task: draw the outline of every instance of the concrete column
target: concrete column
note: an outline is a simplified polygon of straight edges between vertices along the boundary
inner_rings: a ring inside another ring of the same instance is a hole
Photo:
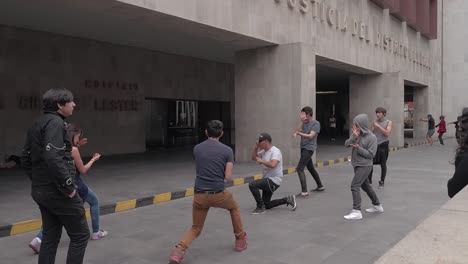
[[[430,107],[429,98],[429,91],[428,87],[415,87],[414,90],[413,100],[414,100],[413,124],[413,135],[414,139],[424,139],[426,136],[428,125],[428,123],[419,121],[422,118],[426,119],[429,112]],[[431,113],[437,124],[438,120],[438,113]]]
[[[316,93],[315,76],[315,54],[314,47],[308,44],[294,43],[245,51],[236,53],[235,68],[235,118],[236,128],[235,132],[236,142],[236,160],[241,161],[250,160],[252,148],[259,133],[266,132],[271,134],[274,143],[282,152],[285,166],[296,164],[299,158],[299,138],[292,138],[292,133],[299,121],[299,114],[302,107],[308,105],[315,109],[315,97]]]
[[[364,113],[369,115],[370,120],[376,120],[375,109],[380,106],[387,109],[387,118],[391,120],[393,124],[392,134],[390,140],[390,146],[404,146],[404,82],[399,72],[396,73],[386,73],[378,75],[351,75],[350,80],[350,126],[354,117],[359,114]]]

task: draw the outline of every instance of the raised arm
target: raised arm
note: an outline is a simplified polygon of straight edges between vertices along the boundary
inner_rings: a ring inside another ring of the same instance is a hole
[[[74,160],[75,164],[76,167],[81,174],[85,174],[91,167],[94,163],[95,161],[99,160],[100,156],[100,155],[96,153],[90,160],[86,165],[84,165],[78,148],[77,147],[73,147],[72,152],[72,156]]]
[[[391,135],[392,129],[392,121],[389,121],[386,129],[385,129],[381,126],[378,124],[374,122],[372,124],[372,129],[373,127],[372,131],[374,132],[375,127],[376,128],[380,130],[385,136],[389,137]]]

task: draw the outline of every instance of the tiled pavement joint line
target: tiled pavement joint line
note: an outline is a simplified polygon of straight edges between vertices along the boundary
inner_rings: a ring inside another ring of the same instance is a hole
[[[194,188],[188,188],[183,190],[162,193],[152,196],[122,201],[111,204],[100,206],[100,214],[103,215],[111,214],[146,206],[153,205],[178,199],[189,197],[194,195]],[[0,226],[0,238],[3,237],[11,236],[29,232],[39,230],[42,224],[41,219],[33,219]],[[233,179],[233,180],[226,183],[226,187],[229,187],[243,185],[262,178],[262,173],[245,177]],[[346,157],[341,157],[335,160],[319,161],[314,166],[318,168],[326,167],[346,162],[351,160],[350,156]],[[406,148],[427,144],[426,142],[416,142],[418,143],[407,144],[403,147],[391,147],[389,151],[394,151]],[[289,175],[296,172],[296,167],[288,167],[290,168],[282,170],[284,175]],[[86,209],[86,217],[89,218],[90,214],[89,209]]]

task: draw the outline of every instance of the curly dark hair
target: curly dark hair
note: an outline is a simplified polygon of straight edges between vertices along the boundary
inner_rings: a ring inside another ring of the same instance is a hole
[[[468,150],[468,107],[465,107],[462,112],[462,114],[459,122],[460,138],[459,146],[458,146],[455,157],[455,165],[459,165],[458,164],[461,160],[463,156]]]

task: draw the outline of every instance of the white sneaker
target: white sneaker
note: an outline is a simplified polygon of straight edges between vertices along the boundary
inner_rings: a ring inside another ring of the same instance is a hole
[[[358,220],[362,219],[362,214],[360,210],[355,210],[353,209],[350,213],[350,214],[344,216],[345,219],[350,220]]]
[[[375,205],[371,208],[366,209],[366,212],[371,213],[378,212],[383,213],[384,211],[383,207],[381,206],[383,205]]]
[[[41,239],[40,239],[37,237],[36,237],[29,243],[29,247],[33,250],[35,254],[39,254],[40,250],[41,243]]]
[[[108,235],[108,232],[103,230],[99,230],[99,231],[92,234],[91,236],[91,240],[98,240]]]

